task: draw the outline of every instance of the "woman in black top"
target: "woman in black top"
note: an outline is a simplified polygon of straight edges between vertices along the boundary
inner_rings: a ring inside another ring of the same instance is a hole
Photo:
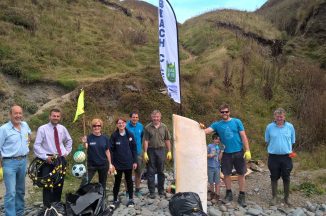
[[[116,208],[119,204],[118,197],[121,181],[122,175],[124,173],[127,185],[127,191],[129,195],[129,200],[127,204],[128,207],[134,207],[133,196],[133,189],[132,174],[132,170],[137,168],[137,161],[136,144],[133,136],[126,128],[126,120],[122,118],[118,118],[116,121],[117,130],[111,135],[110,142],[110,147],[112,159],[112,162],[116,170],[115,180],[114,185],[113,192],[114,198],[112,208]]]
[[[85,135],[82,140],[87,150],[87,163],[88,161],[87,168],[88,172],[87,174],[87,178],[83,179],[82,184],[83,185],[90,182],[94,176],[97,171],[99,180],[105,192],[108,172],[114,168],[111,164],[111,158],[109,146],[110,146],[109,140],[108,136],[102,134],[101,130],[103,126],[103,121],[100,119],[93,119],[91,123],[92,133],[86,137]]]

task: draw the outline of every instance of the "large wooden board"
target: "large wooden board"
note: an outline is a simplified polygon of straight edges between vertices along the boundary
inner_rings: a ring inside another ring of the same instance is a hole
[[[204,131],[199,127],[199,123],[193,120],[177,115],[173,115],[174,145],[174,149],[176,188],[176,192],[193,192],[197,193],[200,197],[203,207],[204,211],[207,212],[207,183],[208,179],[207,174],[207,152],[206,137]]]

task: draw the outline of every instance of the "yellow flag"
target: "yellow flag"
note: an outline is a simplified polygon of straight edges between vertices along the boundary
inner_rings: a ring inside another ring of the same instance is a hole
[[[78,98],[77,108],[74,120],[72,121],[75,122],[78,118],[78,116],[84,113],[84,91],[82,88],[80,94]]]

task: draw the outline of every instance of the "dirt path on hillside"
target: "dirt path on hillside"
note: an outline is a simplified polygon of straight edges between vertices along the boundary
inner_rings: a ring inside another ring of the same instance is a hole
[[[188,57],[188,58],[181,61],[182,64],[187,64],[193,61],[198,57],[194,55],[193,54],[183,47],[181,47],[182,51],[186,53]]]

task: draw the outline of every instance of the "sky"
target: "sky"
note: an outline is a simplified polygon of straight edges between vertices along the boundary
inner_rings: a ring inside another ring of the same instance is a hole
[[[190,18],[215,9],[235,9],[240,10],[253,11],[257,9],[263,5],[267,0],[168,0],[172,6],[177,18],[177,22],[181,23]],[[157,6],[159,1],[160,0],[142,0]]]

